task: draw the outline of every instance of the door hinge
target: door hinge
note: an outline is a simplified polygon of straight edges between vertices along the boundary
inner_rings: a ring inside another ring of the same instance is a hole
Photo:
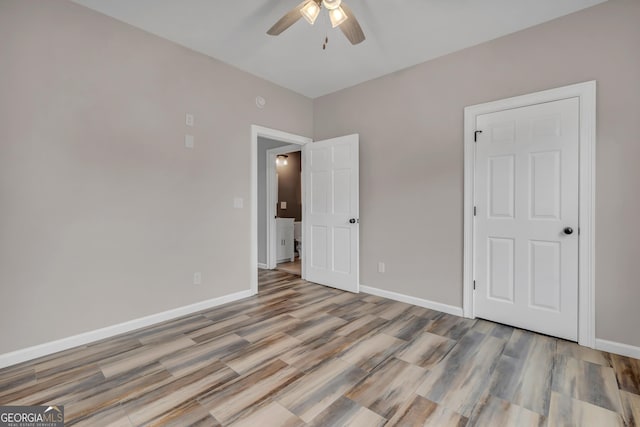
[[[474,206],[473,211],[473,216],[475,217],[477,214],[477,208],[478,207]]]
[[[473,290],[476,290],[476,282],[474,279],[473,284]]]
[[[474,142],[477,142],[478,135],[479,133],[483,133],[483,131],[481,130],[476,130],[474,133]]]

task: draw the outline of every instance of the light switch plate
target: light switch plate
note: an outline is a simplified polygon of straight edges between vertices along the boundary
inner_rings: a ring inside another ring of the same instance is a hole
[[[192,135],[187,134],[186,136],[185,134],[185,148],[191,149],[194,148],[195,141],[194,140],[194,136]]]
[[[186,113],[186,126],[193,127],[194,125],[194,118],[193,114]]]
[[[239,209],[243,208],[243,198],[239,197],[235,197],[233,203],[234,208]]]
[[[282,201],[280,204],[280,209],[287,209],[287,203],[286,201]]]

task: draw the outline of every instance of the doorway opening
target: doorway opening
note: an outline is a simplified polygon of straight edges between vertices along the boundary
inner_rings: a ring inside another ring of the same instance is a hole
[[[251,242],[250,289],[253,295],[258,292],[258,268],[275,268],[277,253],[277,240],[276,203],[275,188],[277,188],[276,169],[276,163],[277,155],[289,152],[301,151],[303,145],[312,141],[310,138],[260,126],[251,125],[251,198],[252,202],[251,219]],[[304,221],[304,210],[301,205],[300,212],[300,219]],[[293,210],[287,200],[285,211]],[[291,239],[286,241],[288,245],[294,246],[292,234]],[[304,160],[301,155],[300,164],[302,168]],[[301,268],[301,274],[304,279],[304,268]],[[302,198],[303,187],[301,182],[300,189]],[[273,203],[268,199],[272,198]]]
[[[266,186],[258,186],[266,191],[265,203],[266,215],[266,230],[258,228],[259,238],[263,233],[266,237],[265,253],[261,254],[259,249],[258,261],[265,260],[267,269],[276,269],[303,277],[303,245],[302,232],[303,228],[302,215],[303,210],[302,195],[302,151],[300,145],[290,144],[266,150],[265,179]],[[279,142],[259,138],[259,154],[264,148]]]

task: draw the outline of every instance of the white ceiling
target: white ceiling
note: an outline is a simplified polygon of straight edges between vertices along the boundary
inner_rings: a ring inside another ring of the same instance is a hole
[[[267,36],[265,31],[283,15],[302,0],[74,0],[78,3],[217,59],[309,97],[314,98],[471,46],[601,3],[607,0],[344,0],[353,10],[367,38],[362,44],[351,46],[339,29],[331,29],[325,10],[312,28],[303,18],[278,37]],[[326,34],[329,38],[327,49],[323,51],[322,44]]]

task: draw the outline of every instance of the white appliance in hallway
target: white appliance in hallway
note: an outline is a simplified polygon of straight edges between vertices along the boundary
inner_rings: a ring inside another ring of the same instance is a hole
[[[578,290],[579,136],[579,101],[576,97],[481,115],[476,118],[477,139],[475,175],[475,314],[479,317],[575,341],[578,337]]]

